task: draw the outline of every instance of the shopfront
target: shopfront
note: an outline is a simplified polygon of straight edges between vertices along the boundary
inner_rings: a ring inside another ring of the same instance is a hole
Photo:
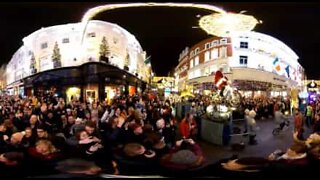
[[[109,86],[105,86],[105,100],[109,105],[111,102],[111,101],[114,97],[122,95],[125,91],[125,89],[124,85],[107,85]]]
[[[85,100],[91,103],[95,101],[99,101],[101,102],[107,100],[108,102],[117,95],[127,94],[133,96],[139,91],[144,91],[146,87],[146,83],[135,76],[129,73],[111,65],[94,62],[89,63],[76,67],[71,67],[56,69],[39,73],[24,79],[24,90],[28,96],[36,95],[37,96],[42,96],[50,92],[55,94],[65,99],[67,103],[75,98],[81,101]],[[56,91],[51,92],[52,89]]]
[[[78,87],[69,87],[68,89],[67,87],[66,94],[66,102],[68,103],[73,100],[79,100],[81,95],[81,89]]]

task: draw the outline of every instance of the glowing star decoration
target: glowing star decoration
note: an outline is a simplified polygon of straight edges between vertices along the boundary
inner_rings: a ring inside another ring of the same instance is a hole
[[[216,14],[207,15],[202,17],[199,21],[199,26],[210,35],[214,35],[220,37],[229,37],[231,33],[236,32],[247,32],[253,30],[255,26],[259,23],[263,23],[252,16],[248,15],[231,13],[214,13]]]

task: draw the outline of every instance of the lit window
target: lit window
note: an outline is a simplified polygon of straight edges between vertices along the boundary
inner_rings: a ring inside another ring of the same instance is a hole
[[[220,58],[225,58],[227,55],[227,48],[226,47],[223,47],[219,48],[220,53],[219,51]]]
[[[220,45],[224,45],[227,44],[227,40],[228,39],[224,38],[220,40]]]
[[[41,49],[44,49],[48,47],[48,46],[47,42],[41,44]]]
[[[195,64],[193,65],[197,66],[199,63],[199,56],[196,56],[195,59]]]
[[[88,33],[87,36],[90,37],[96,37],[96,35],[93,31],[92,33]]]
[[[209,61],[210,59],[210,51],[206,51],[205,54],[205,62]]]
[[[205,49],[209,49],[210,47],[210,43],[206,43],[205,45]]]
[[[193,66],[193,58],[190,62],[190,68],[194,67]]]
[[[248,42],[240,42],[240,48],[248,48]]]
[[[64,38],[62,41],[62,43],[69,43],[69,38]]]
[[[217,59],[218,57],[218,49],[216,48],[212,50],[211,51],[211,59]]]
[[[239,61],[240,65],[247,65],[248,57],[249,56],[240,56],[239,60],[241,61]]]
[[[196,48],[195,51],[195,55],[196,55],[200,52],[200,48]]]
[[[218,40],[214,40],[211,44],[211,47],[214,47],[219,45],[219,41]]]

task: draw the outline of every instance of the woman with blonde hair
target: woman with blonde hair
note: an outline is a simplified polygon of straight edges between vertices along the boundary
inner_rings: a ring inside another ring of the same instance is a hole
[[[41,160],[55,160],[60,157],[60,150],[57,149],[52,143],[52,142],[46,139],[42,139],[37,141],[35,147],[33,147],[29,148],[28,153],[29,151],[30,156],[36,159]]]

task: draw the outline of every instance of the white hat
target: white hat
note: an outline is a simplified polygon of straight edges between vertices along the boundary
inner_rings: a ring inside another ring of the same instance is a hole
[[[82,118],[78,118],[80,117],[76,118],[75,122],[82,122]]]

